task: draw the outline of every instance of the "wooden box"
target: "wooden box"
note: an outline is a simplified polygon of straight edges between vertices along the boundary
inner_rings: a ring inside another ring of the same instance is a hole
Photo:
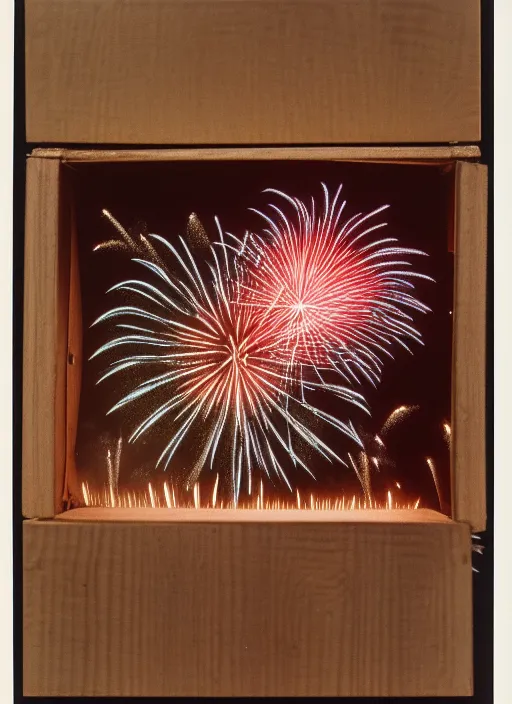
[[[23,544],[24,692],[25,696],[466,696],[472,693],[472,608],[471,533],[485,530],[485,361],[486,167],[479,164],[479,147],[456,144],[480,139],[479,9],[477,0],[408,2],[283,0],[279,2],[148,0],[143,4],[118,0],[26,0],[27,141],[37,146],[27,160],[23,398]],[[414,164],[423,169],[448,169],[453,175],[453,246],[455,258],[453,321],[451,516],[430,510],[323,512],[70,509],[70,498],[77,490],[73,462],[82,356],[82,326],[73,171],[88,163],[291,161]]]

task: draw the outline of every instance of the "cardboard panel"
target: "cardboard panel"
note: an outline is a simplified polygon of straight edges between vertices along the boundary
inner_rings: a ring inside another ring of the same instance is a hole
[[[480,140],[480,0],[281,0],[272,2],[265,0],[26,0],[26,81],[27,141],[36,143],[197,144],[448,143]]]
[[[177,161],[246,161],[299,160],[303,161],[330,160],[400,163],[422,163],[435,165],[456,159],[478,159],[481,155],[480,148],[475,145],[448,145],[444,146],[376,146],[356,147],[352,146],[318,147],[250,147],[179,148],[175,149],[164,148],[154,149],[97,149],[35,148],[32,153],[33,157],[60,159],[64,162],[140,162]]]
[[[24,341],[23,374],[22,509],[24,517],[49,517],[62,510],[62,492],[64,483],[66,434],[66,358],[67,343],[69,266],[69,245],[63,225],[61,163],[55,160],[32,158],[27,163],[24,290]]]
[[[469,522],[474,531],[484,531],[486,524],[486,425],[485,402],[486,368],[486,316],[487,222],[487,166],[460,162],[456,166],[455,197],[455,299],[453,328],[452,465],[452,515],[456,520]]]
[[[158,523],[71,521],[32,521],[24,523],[24,694],[28,696],[417,696],[466,696],[472,693],[471,545],[468,525],[429,521],[427,514],[423,523],[333,521],[320,523],[304,522],[176,522]]]

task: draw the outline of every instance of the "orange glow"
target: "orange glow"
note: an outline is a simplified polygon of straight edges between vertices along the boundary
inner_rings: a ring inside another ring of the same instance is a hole
[[[217,504],[218,475],[211,496],[201,502],[199,482],[192,486],[192,500],[177,502],[174,487],[165,482],[159,490],[148,482],[147,489],[137,491],[124,489],[114,492],[112,488],[106,485],[102,489],[92,490],[85,481],[81,486],[83,503],[86,507],[125,508],[139,507],[144,508],[212,508],[225,509],[292,510],[340,511],[368,509],[404,510],[403,509],[419,509],[420,501],[419,497],[415,502],[401,502],[394,497],[392,491],[388,491],[385,501],[380,502],[371,497],[347,496],[343,495],[333,498],[319,498],[313,494],[303,497],[296,491],[295,499],[264,499],[262,482],[257,496],[244,502],[240,502],[235,506],[233,502]]]
[[[452,435],[451,427],[447,422],[443,422],[443,432],[445,441],[448,447],[448,449],[451,449],[451,445]]]

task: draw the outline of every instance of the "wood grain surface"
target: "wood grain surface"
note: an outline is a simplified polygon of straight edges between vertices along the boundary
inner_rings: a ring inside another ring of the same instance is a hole
[[[26,92],[26,131],[28,143],[181,144],[248,144],[423,143],[474,142],[480,140],[480,0],[188,0],[25,0]]]
[[[486,361],[486,302],[487,206],[487,166],[460,162],[456,166],[455,205],[455,262],[452,394],[452,515],[457,521],[467,521],[475,532],[484,531],[486,524],[486,415],[485,411]]]
[[[24,317],[22,468],[22,509],[24,517],[49,517],[62,510],[62,492],[64,483],[66,435],[66,364],[69,266],[69,247],[63,232],[61,202],[61,164],[57,161],[30,157],[27,163],[26,211],[25,224]]]
[[[261,523],[169,523],[165,524],[66,522],[53,520],[24,522],[24,694],[30,696],[433,696],[470,695],[472,691],[472,629],[470,532],[468,525],[451,523],[402,524],[398,523],[277,524]]]
[[[34,157],[60,159],[64,162],[85,162],[192,161],[288,160],[327,160],[393,162],[432,163],[436,164],[446,160],[479,158],[481,154],[479,146],[473,145],[453,145],[451,146],[402,146],[316,147],[271,147],[229,148],[131,149],[88,149],[36,148],[31,152]]]

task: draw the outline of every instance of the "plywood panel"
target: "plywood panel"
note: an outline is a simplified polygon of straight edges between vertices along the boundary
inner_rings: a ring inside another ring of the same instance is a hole
[[[387,143],[479,141],[480,135],[480,0],[171,0],[26,0],[26,87],[27,141],[38,143],[182,144]]]
[[[68,304],[67,283],[69,275],[69,262],[66,242],[61,225],[61,167],[59,161],[31,158],[27,164],[24,290],[24,354],[23,358],[22,509],[24,517],[40,517],[51,516],[62,509],[61,502],[65,463],[66,348]]]
[[[470,695],[472,690],[471,571],[469,526],[452,523],[214,523],[122,523],[27,521],[24,525],[24,695],[68,696],[363,696]]]
[[[485,405],[486,325],[486,264],[487,242],[487,167],[477,164],[459,162],[456,166],[455,207],[455,304],[454,308],[452,426],[453,433],[452,450],[452,510],[454,519],[468,522],[476,532],[484,530],[486,523],[486,423]]]

